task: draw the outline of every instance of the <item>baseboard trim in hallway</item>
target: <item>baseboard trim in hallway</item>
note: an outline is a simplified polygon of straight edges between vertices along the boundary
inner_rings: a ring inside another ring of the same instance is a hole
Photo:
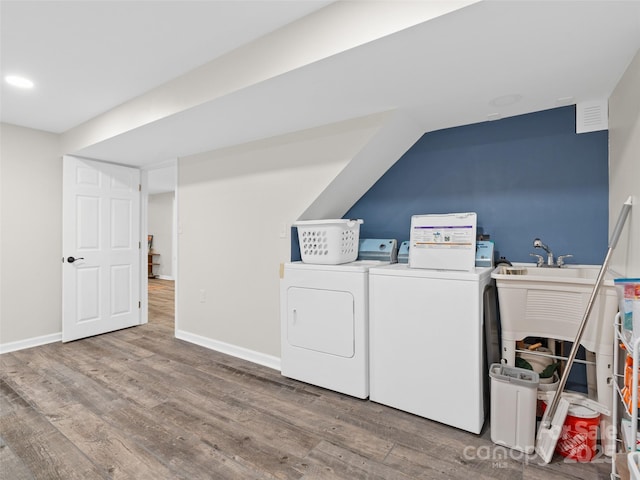
[[[227,354],[245,360],[270,368],[280,371],[280,358],[220,341],[215,340],[195,334],[181,330],[176,330],[175,336],[179,339],[222,353]]]

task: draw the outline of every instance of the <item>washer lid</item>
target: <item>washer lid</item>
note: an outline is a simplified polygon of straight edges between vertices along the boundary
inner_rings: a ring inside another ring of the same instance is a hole
[[[476,281],[491,275],[492,267],[476,267],[471,271],[442,270],[421,268],[411,268],[405,263],[398,263],[389,265],[371,268],[370,275],[406,277],[430,278],[448,280],[459,280]]]

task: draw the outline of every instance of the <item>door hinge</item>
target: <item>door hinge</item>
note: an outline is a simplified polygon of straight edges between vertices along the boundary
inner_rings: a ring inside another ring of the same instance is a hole
[[[138,188],[139,186],[138,191],[141,192],[141,184],[140,185],[139,183]]]
[[[141,249],[141,241],[139,241],[139,249]]]
[[[141,306],[141,301],[139,301],[138,303],[138,307],[140,310]]]

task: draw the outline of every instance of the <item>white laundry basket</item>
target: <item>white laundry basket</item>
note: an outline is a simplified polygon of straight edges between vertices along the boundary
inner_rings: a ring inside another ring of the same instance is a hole
[[[298,221],[293,224],[297,229],[302,261],[306,263],[335,265],[355,261],[358,255],[360,224],[364,223],[362,219],[353,220],[347,219],[330,219],[328,220],[320,220]]]

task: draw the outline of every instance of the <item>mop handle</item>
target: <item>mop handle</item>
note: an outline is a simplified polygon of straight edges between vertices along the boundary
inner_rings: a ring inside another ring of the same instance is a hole
[[[609,242],[609,248],[614,249],[616,246],[627,218],[632,206],[632,198],[633,197],[629,196],[625,203],[624,203],[615,227]]]
[[[567,382],[571,367],[577,354],[580,344],[581,339],[594,303],[607,270],[611,255],[617,243],[632,205],[632,198],[630,195],[625,203],[624,203],[613,232],[610,239],[606,256],[601,267],[589,300],[583,317],[569,355],[566,366],[560,379],[558,387],[548,408],[548,413],[543,417],[547,418],[543,427],[548,428],[557,409],[562,392]]]

